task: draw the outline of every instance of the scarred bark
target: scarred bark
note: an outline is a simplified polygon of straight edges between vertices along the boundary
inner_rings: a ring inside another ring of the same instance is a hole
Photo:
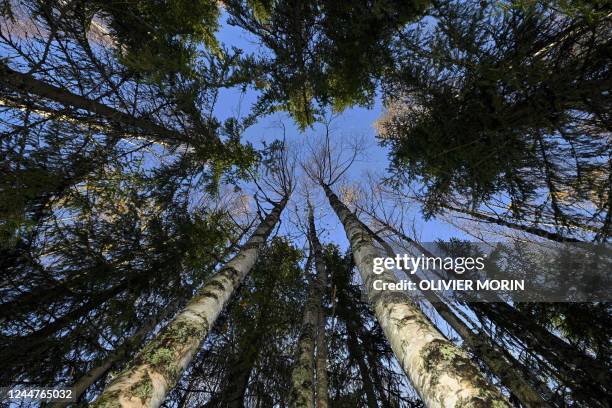
[[[373,244],[373,239],[370,233],[351,211],[344,205],[327,185],[322,184],[331,205],[344,226],[357,265],[376,316],[401,366],[410,379],[414,387],[428,407],[506,407],[510,406],[497,389],[487,382],[482,374],[463,351],[445,338],[411,300],[405,293],[374,290],[373,283],[376,279],[385,282],[397,282],[397,278],[389,272],[378,275],[373,274],[373,259],[379,255],[377,248]]]
[[[92,405],[94,407],[157,407],[161,405],[170,389],[174,386],[190,362],[226,304],[254,265],[262,246],[278,221],[281,213],[288,199],[286,196],[272,210],[237,254],[197,293],[180,313],[139,353],[123,372],[119,374]]]

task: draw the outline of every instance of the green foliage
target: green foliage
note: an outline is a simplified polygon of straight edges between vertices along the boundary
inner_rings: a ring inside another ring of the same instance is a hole
[[[218,52],[218,45],[214,34],[218,27],[219,8],[216,1],[206,0],[190,1],[186,0],[134,1],[127,2],[110,0],[112,1],[89,2],[90,13],[100,15],[109,23],[112,35],[116,40],[121,61],[132,70],[155,78],[178,73],[189,76],[194,68],[199,47],[203,46]]]
[[[370,105],[373,101],[377,79],[391,60],[390,39],[400,27],[423,12],[429,3],[425,1],[399,1],[387,0],[346,2],[330,1],[289,1],[273,1],[271,5],[252,7],[250,2],[228,1],[228,11],[231,17],[230,22],[255,34],[267,49],[265,54],[256,59],[246,59],[243,63],[243,69],[251,74],[256,87],[264,92],[259,102],[269,111],[281,109],[289,112],[302,129],[313,124],[326,106],[330,106],[338,112],[355,105]]]
[[[591,18],[564,14],[550,2],[508,2],[437,2],[433,15],[436,24],[423,23],[409,28],[395,44],[395,69],[388,70],[383,81],[388,112],[377,124],[382,143],[390,148],[394,183],[404,184],[414,181],[421,183],[425,214],[429,216],[440,211],[444,204],[459,196],[470,206],[476,206],[500,194],[506,195],[513,215],[519,217],[530,206],[541,206],[539,212],[552,212],[556,224],[565,226],[581,216],[575,209],[578,205],[594,206],[593,218],[604,224],[609,205],[606,183],[610,167],[606,164],[609,97],[606,90],[609,86],[607,49],[610,41],[604,34],[607,19],[591,14]],[[586,188],[581,187],[593,173],[599,174],[599,182]]]

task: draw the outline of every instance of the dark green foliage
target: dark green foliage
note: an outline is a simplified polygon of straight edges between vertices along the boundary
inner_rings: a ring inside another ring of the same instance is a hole
[[[401,26],[423,12],[428,5],[427,1],[404,1],[379,0],[375,1],[340,2],[336,1],[277,1],[270,3],[256,2],[257,7],[251,8],[251,2],[233,1],[227,2],[230,22],[252,33],[267,49],[264,54],[245,61],[245,70],[251,71],[256,88],[262,91],[260,102],[264,110],[282,109],[288,111],[302,129],[313,124],[324,107],[330,105],[337,111],[356,105],[370,105],[374,96],[376,79],[390,63],[391,59],[389,44],[392,37]]]
[[[460,197],[473,207],[501,194],[514,217],[538,217],[537,213],[550,214],[559,227],[592,223],[597,226],[600,238],[604,238],[610,226],[609,155],[610,107],[609,86],[610,40],[606,34],[610,22],[595,5],[586,17],[576,4],[563,3],[574,11],[567,15],[549,2],[466,2],[444,1],[436,3],[431,21],[407,29],[394,45],[395,68],[388,71],[383,83],[390,113],[378,123],[383,143],[391,147],[393,180],[400,184],[412,181],[421,182],[425,215],[438,213],[445,203]],[[580,202],[595,207],[591,213],[585,214],[576,209]]]

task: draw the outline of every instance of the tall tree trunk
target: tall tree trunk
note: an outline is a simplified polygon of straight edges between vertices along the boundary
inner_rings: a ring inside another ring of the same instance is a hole
[[[605,385],[611,383],[609,370],[591,357],[585,355],[539,325],[513,307],[501,301],[493,303],[470,303],[470,307],[478,314],[486,317],[515,337],[524,342],[531,350],[540,354],[557,369],[562,381],[585,396],[591,395],[597,400],[606,394]],[[428,291],[424,293],[437,311],[464,339],[469,346],[474,348],[482,359],[512,392],[525,404],[535,404],[537,401],[521,379],[523,377],[544,395],[548,395],[550,390],[531,372],[522,369],[520,363],[509,353],[497,354],[498,347],[488,343],[481,335],[474,334],[468,327],[449,310],[442,310],[446,305],[437,301],[435,293]],[[380,224],[403,240],[412,244],[427,256],[434,255],[419,243],[387,223],[370,214]],[[505,366],[504,359],[515,367],[514,373]],[[394,250],[378,237],[387,252]],[[449,320],[444,316],[454,316],[455,321]],[[411,279],[421,280],[415,275],[410,275]],[[471,332],[471,340],[463,336],[464,331],[467,337]],[[576,370],[582,373],[578,376],[574,375]]]
[[[553,334],[513,307],[505,303],[483,303],[471,303],[470,306],[478,315],[483,316],[494,322],[500,328],[521,341],[533,352],[539,354],[552,364],[559,379],[575,391],[574,398],[588,402],[594,406],[607,406],[602,402],[607,400],[612,382],[612,375],[604,363],[584,354]]]
[[[506,407],[510,406],[497,389],[487,382],[476,366],[472,363],[466,353],[443,336],[405,293],[379,290],[374,289],[373,284],[375,280],[396,283],[397,279],[390,271],[379,275],[373,273],[373,261],[379,254],[370,233],[351,211],[344,205],[327,185],[320,183],[331,205],[344,227],[371,304],[378,321],[386,335],[397,358],[399,363],[410,379],[414,387],[428,407],[480,407],[485,406]]]
[[[291,378],[291,388],[289,398],[289,407],[294,408],[315,408],[314,381],[314,365],[315,329],[316,331],[318,312],[318,304],[319,300],[316,295],[316,291],[314,287],[314,282],[309,277],[309,288],[308,297],[304,309],[299,337],[297,347],[296,360],[292,369]],[[309,271],[313,256],[312,250],[307,260],[304,268],[306,276],[309,276]]]
[[[174,386],[190,362],[226,304],[254,265],[261,249],[279,219],[289,197],[284,197],[265,218],[239,252],[214,276],[197,293],[180,313],[137,355],[123,372],[118,375],[93,404],[94,407],[157,407],[161,405],[170,389]]]
[[[334,280],[337,288],[339,288],[337,292],[338,302],[336,312],[339,317],[344,320],[346,326],[348,351],[350,355],[356,362],[358,366],[366,398],[368,408],[378,408],[377,398],[373,386],[373,379],[369,369],[366,363],[366,357],[361,346],[358,341],[358,337],[361,332],[363,323],[359,314],[352,306],[353,299],[350,298],[349,291],[347,285],[350,278],[342,279],[338,275]]]
[[[129,356],[130,352],[139,347],[149,333],[162,321],[175,313],[179,305],[179,301],[175,301],[168,305],[159,315],[149,317],[138,331],[132,336],[108,355],[104,359],[73,383],[71,387],[74,390],[73,397],[78,401],[88,388],[95,383],[101,378],[114,366],[122,361]],[[51,406],[57,408],[68,405],[68,403],[58,402]]]
[[[244,399],[250,377],[260,352],[269,323],[270,315],[270,305],[274,295],[278,278],[275,274],[266,275],[262,298],[254,327],[247,329],[240,340],[237,354],[233,356],[233,360],[223,380],[223,388],[220,393],[215,394],[206,405],[207,408],[244,408]]]
[[[318,303],[316,339],[316,384],[315,388],[316,394],[316,408],[328,408],[328,387],[327,364],[328,355],[325,329],[326,325],[325,297],[327,289],[327,272],[323,256],[322,247],[317,235],[312,204],[308,200],[309,214],[308,218],[309,224],[309,239],[312,249],[317,277],[316,282]]]
[[[482,332],[474,333],[450,308],[434,291],[423,291],[422,293],[440,316],[458,333],[465,343],[491,370],[512,393],[527,407],[545,407],[550,406],[534,388],[534,385],[546,395],[550,397],[550,390],[532,373],[527,370],[507,351],[497,346]],[[370,230],[373,237],[383,246],[388,257],[396,257],[395,251],[381,238]],[[408,274],[409,278],[418,285],[422,280],[417,274]],[[420,246],[426,256],[433,257],[432,253]]]
[[[145,118],[140,118],[105,105],[97,101],[73,93],[69,91],[46,83],[28,74],[21,73],[10,68],[4,63],[0,63],[0,85],[4,88],[17,92],[34,94],[39,97],[52,100],[66,106],[70,106],[99,115],[112,123],[135,128],[145,132],[154,140],[166,143],[170,142],[177,143],[184,141],[185,137],[178,132],[168,129]],[[213,135],[206,135],[209,139],[214,140]]]

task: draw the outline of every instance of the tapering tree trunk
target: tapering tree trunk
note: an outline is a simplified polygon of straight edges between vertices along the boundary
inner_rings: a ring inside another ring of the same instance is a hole
[[[470,306],[478,315],[483,316],[494,322],[500,328],[520,340],[533,352],[539,354],[553,365],[559,379],[575,391],[574,397],[579,400],[587,402],[593,406],[607,406],[601,402],[606,400],[610,392],[610,384],[612,384],[612,375],[604,363],[584,354],[547,330],[513,307],[505,303],[471,303]]]
[[[309,200],[308,204],[309,210],[309,239],[311,246],[317,275],[316,284],[318,302],[316,340],[316,382],[315,391],[317,408],[328,408],[328,387],[327,364],[328,355],[325,329],[326,327],[325,296],[327,289],[327,272],[323,256],[322,247],[318,238],[315,225],[313,208]]]
[[[278,277],[274,274],[269,274],[266,278],[264,286],[262,300],[259,306],[258,315],[254,327],[247,329],[239,341],[238,353],[234,356],[230,368],[224,378],[221,392],[214,395],[205,406],[208,408],[244,408],[244,399],[250,377],[260,352],[269,323],[270,315],[270,302],[273,298],[277,280]]]
[[[550,390],[532,373],[522,369],[522,365],[508,352],[496,345],[482,332],[474,333],[450,308],[434,291],[423,291],[422,293],[440,316],[459,334],[466,344],[491,370],[514,395],[527,407],[546,407],[550,406],[545,400],[533,387],[536,386],[550,397]],[[370,230],[373,237],[383,246],[388,257],[396,257],[395,251],[381,238]],[[422,280],[417,274],[408,274],[409,278],[418,285]],[[419,245],[426,256],[433,257],[432,253]],[[526,380],[531,379],[531,384]],[[387,228],[393,229],[388,225]]]
[[[10,68],[4,63],[0,62],[0,87],[17,92],[34,94],[39,97],[52,100],[66,106],[70,106],[99,115],[112,123],[139,129],[149,135],[153,140],[178,143],[185,140],[184,136],[177,132],[163,127],[145,118],[140,118],[107,106],[99,102],[46,83],[28,74],[21,73]],[[212,134],[206,136],[211,140],[217,139]]]
[[[606,394],[605,384],[610,384],[610,375],[608,370],[593,358],[585,355],[530,319],[519,311],[499,299],[501,302],[489,303],[470,303],[470,307],[477,313],[488,318],[512,335],[522,341],[533,351],[541,355],[555,366],[564,382],[584,395],[594,397],[595,401]],[[482,359],[512,392],[527,406],[538,406],[535,390],[529,390],[526,386],[535,387],[540,391],[540,395],[548,395],[550,391],[532,372],[521,369],[521,365],[511,354],[504,350],[502,354],[498,354],[499,348],[489,343],[480,335],[475,334],[459,319],[439,300],[434,292],[426,291],[424,293],[437,311],[464,339],[469,346],[474,348]],[[427,256],[434,256],[427,249],[389,224],[371,215],[378,222],[398,237],[414,245]],[[387,252],[394,252],[386,243],[378,238]],[[420,280],[417,275],[410,275],[411,279]],[[576,371],[583,372],[578,376],[574,375]],[[506,365],[507,361],[514,369]]]
[[[319,300],[316,295],[313,281],[309,279],[309,288],[308,297],[304,309],[299,337],[297,347],[296,360],[292,369],[291,378],[291,388],[289,396],[289,407],[294,408],[315,408],[314,381],[314,362],[315,334],[318,317],[318,304]],[[309,271],[313,256],[311,251],[306,262],[304,270],[307,276],[309,276]]]
[[[428,407],[506,407],[510,406],[497,389],[487,382],[476,366],[472,363],[465,352],[446,339],[442,335],[406,294],[399,292],[376,290],[372,284],[377,280],[396,283],[397,279],[390,271],[379,275],[373,274],[373,261],[379,254],[370,233],[351,211],[344,205],[327,185],[322,184],[330,203],[343,225],[350,243],[352,251],[366,289],[369,301],[399,363],[410,379],[414,387]]]
[[[135,357],[125,370],[118,375],[93,404],[94,407],[157,407],[161,405],[170,389],[174,386],[190,362],[226,304],[254,265],[264,243],[278,221],[289,197],[284,197],[266,217],[237,254],[199,290],[182,311]]]
[[[378,408],[379,405],[374,386],[379,392],[382,406],[386,406],[383,401],[384,393],[382,390],[382,382],[379,376],[374,372],[376,369],[371,363],[370,357],[363,352],[365,347],[367,352],[372,351],[366,345],[365,337],[363,337],[363,319],[359,313],[355,308],[354,303],[355,299],[351,296],[350,289],[350,272],[353,266],[351,262],[351,267],[347,270],[345,274],[339,273],[333,274],[334,282],[337,289],[337,299],[338,299],[336,312],[337,316],[345,322],[347,335],[347,344],[349,353],[357,363],[362,381],[364,391],[368,408]],[[359,344],[358,338],[362,338],[362,345]]]
[[[74,391],[73,396],[77,402],[89,387],[100,379],[114,366],[128,357],[130,353],[142,343],[147,336],[161,321],[175,313],[179,305],[177,300],[169,305],[158,315],[149,317],[137,332],[108,355],[104,359],[73,383],[71,387]],[[67,406],[69,403],[59,402],[52,405],[52,407],[57,408]]]

